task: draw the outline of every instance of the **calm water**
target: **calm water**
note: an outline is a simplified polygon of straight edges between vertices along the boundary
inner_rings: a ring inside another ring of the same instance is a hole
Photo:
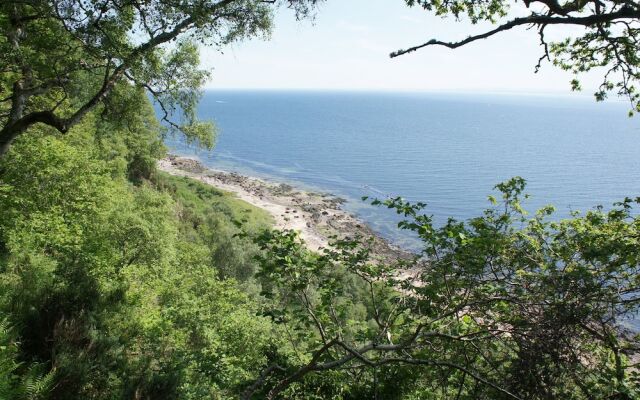
[[[177,140],[169,140],[168,144],[175,154],[196,155],[207,165],[294,183],[334,193],[348,199],[347,208],[361,216],[376,230],[400,244],[412,247],[412,239],[394,228],[398,218],[387,210],[368,206],[358,199],[364,195],[381,197],[399,195],[409,200],[428,202],[428,211],[441,221],[450,216],[462,219],[476,216],[488,205],[487,198],[495,184],[516,175],[526,178],[531,199],[527,204],[529,211],[551,202],[558,207],[558,216],[567,216],[571,210],[585,210],[599,204],[608,205],[627,196],[640,196],[640,116],[630,119],[626,115],[628,103],[597,104],[591,98],[490,95],[320,92],[231,92],[213,91],[206,94],[200,106],[199,117],[214,120],[220,129],[217,147],[210,153],[193,150]]]

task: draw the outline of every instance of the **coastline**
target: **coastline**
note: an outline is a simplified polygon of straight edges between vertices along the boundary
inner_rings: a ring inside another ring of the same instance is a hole
[[[266,211],[273,217],[275,229],[291,229],[298,232],[308,248],[314,252],[329,247],[330,237],[335,236],[342,238],[355,237],[372,238],[372,252],[374,257],[390,260],[409,257],[410,253],[390,243],[372,230],[367,224],[341,208],[345,200],[330,194],[301,190],[285,183],[277,183],[232,172],[207,168],[198,159],[170,155],[157,162],[158,169],[171,175],[188,177],[233,194],[241,200]]]

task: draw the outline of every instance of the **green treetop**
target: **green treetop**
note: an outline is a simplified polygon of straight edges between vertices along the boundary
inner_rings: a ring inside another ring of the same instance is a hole
[[[146,88],[164,110],[164,119],[173,128],[184,132],[188,138],[209,147],[212,143],[211,126],[197,122],[195,112],[199,91],[207,76],[207,72],[199,68],[197,43],[221,47],[246,38],[269,35],[274,8],[282,4],[295,9],[299,16],[306,15],[317,0],[266,1],[260,0],[194,0],[188,1],[144,0],[12,0],[1,2],[0,12],[0,157],[6,152],[13,140],[34,124],[42,123],[64,133],[109,97],[119,82],[130,82]],[[170,121],[169,116],[180,109],[179,122]]]

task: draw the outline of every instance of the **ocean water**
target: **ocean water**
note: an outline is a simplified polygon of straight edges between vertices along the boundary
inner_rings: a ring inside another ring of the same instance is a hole
[[[389,210],[371,206],[359,199],[363,196],[377,197],[398,196],[428,204],[427,211],[441,223],[448,218],[467,219],[478,215],[489,206],[487,199],[496,184],[513,176],[523,176],[528,182],[527,192],[532,196],[524,205],[530,212],[546,204],[554,204],[558,210],[555,218],[567,217],[572,210],[587,210],[601,204],[607,206],[628,196],[640,196],[640,117],[627,118],[629,104],[622,102],[598,103],[586,96],[537,96],[405,93],[236,91],[211,91],[206,93],[199,107],[199,117],[214,120],[220,131],[215,150],[207,152],[191,148],[178,138],[167,138],[167,144],[173,153],[198,157],[209,166],[296,184],[305,188],[330,192],[347,199],[346,208],[361,217],[377,231],[398,244],[410,248],[416,245],[414,238],[396,228],[398,217]]]

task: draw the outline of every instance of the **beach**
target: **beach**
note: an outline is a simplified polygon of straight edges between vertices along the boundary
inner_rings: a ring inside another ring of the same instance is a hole
[[[308,248],[314,252],[330,246],[331,237],[372,239],[372,253],[375,257],[389,260],[408,257],[409,253],[388,242],[355,216],[345,211],[341,207],[345,200],[330,194],[298,189],[286,183],[274,182],[255,177],[247,176],[232,172],[206,168],[198,159],[171,155],[159,161],[157,166],[160,170],[173,175],[192,178],[227,192],[232,193],[240,199],[252,205],[265,210],[270,213],[274,221],[274,229],[296,230]]]

